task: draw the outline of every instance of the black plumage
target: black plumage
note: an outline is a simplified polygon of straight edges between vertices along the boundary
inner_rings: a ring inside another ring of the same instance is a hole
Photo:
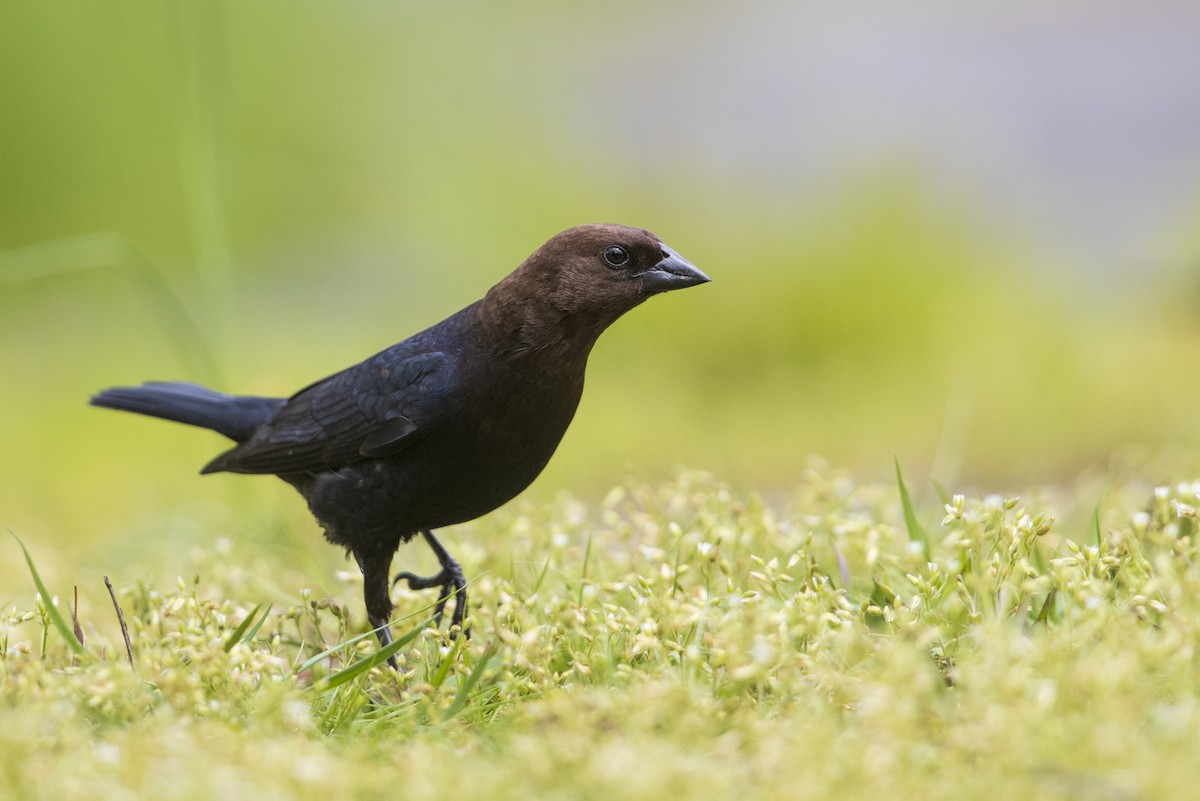
[[[569,425],[581,396],[587,358],[598,336],[621,315],[655,294],[707,282],[707,277],[648,231],[616,225],[585,225],[557,234],[476,302],[439,323],[347,369],[315,383],[286,399],[227,395],[192,384],[166,381],[106,390],[91,398],[92,404],[169,419],[218,431],[238,444],[210,462],[202,471],[277,475],[299,490],[330,541],[349,550],[363,571],[367,616],[386,645],[391,609],[388,573],[396,549],[420,532],[434,550],[443,569],[433,577],[398,574],[414,588],[442,587],[438,618],[450,596],[456,597],[452,625],[464,626],[467,594],[461,569],[434,537],[433,529],[478,518],[520,493],[544,468]]]

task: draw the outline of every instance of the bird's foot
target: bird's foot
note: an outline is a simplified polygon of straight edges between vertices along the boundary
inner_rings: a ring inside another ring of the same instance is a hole
[[[385,648],[393,642],[392,636],[386,620],[379,626],[377,626],[377,636],[380,642],[381,649]],[[399,672],[399,665],[394,653],[387,660],[392,669]]]
[[[442,593],[434,612],[434,625],[440,625],[447,604],[452,596],[455,600],[455,606],[451,618],[451,628],[457,626],[462,627],[465,616],[465,606],[466,582],[460,569],[446,568],[436,575],[423,577],[406,571],[396,575],[393,584],[406,579],[411,590],[419,590],[440,587]],[[469,637],[469,631],[463,630]]]
[[[461,566],[445,549],[430,531],[422,531],[423,536],[430,545],[438,559],[442,570],[435,575],[422,577],[407,571],[397,574],[393,580],[393,586],[401,580],[407,581],[410,589],[419,590],[439,587],[442,592],[434,612],[434,626],[440,625],[448,601],[453,597],[455,604],[450,623],[451,637],[455,636],[455,626],[469,639],[470,633],[469,627],[465,622],[467,611],[467,586]]]

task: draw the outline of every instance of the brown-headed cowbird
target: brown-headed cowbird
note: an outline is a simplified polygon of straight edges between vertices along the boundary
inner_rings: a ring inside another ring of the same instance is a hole
[[[420,532],[438,557],[442,570],[435,576],[397,575],[415,589],[441,588],[435,619],[439,620],[449,597],[456,597],[451,627],[465,625],[466,586],[461,568],[436,539],[432,530],[483,516],[520,493],[542,471],[568,427],[581,396],[587,358],[599,335],[620,316],[655,294],[708,282],[709,278],[648,231],[617,225],[584,225],[554,236],[478,301],[428,329],[284,399],[228,395],[186,382],[156,382],[102,391],[90,399],[93,405],[135,412],[213,429],[238,443],[201,470],[278,475],[301,492],[329,541],[352,553],[364,576],[364,598],[369,621],[385,645],[391,640],[387,625],[392,611],[387,574],[397,547]]]

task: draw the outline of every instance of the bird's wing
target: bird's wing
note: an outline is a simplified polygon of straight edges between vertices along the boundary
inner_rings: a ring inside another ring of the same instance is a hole
[[[442,351],[404,356],[391,348],[360,364],[316,383],[293,395],[270,423],[261,427],[251,439],[216,458],[203,472],[275,473],[316,472],[335,468],[366,459],[394,455],[408,446],[433,422],[439,408],[450,392],[453,378],[450,360]]]

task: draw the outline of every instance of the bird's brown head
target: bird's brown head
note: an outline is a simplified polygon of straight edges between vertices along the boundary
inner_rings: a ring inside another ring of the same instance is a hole
[[[656,294],[706,283],[709,278],[649,231],[615,224],[589,224],[575,227],[557,234],[536,251],[519,267],[489,292],[488,302],[512,309],[516,304],[526,308],[526,325],[539,330],[544,322],[549,330],[577,331],[580,336],[590,335],[592,339],[624,313]]]

